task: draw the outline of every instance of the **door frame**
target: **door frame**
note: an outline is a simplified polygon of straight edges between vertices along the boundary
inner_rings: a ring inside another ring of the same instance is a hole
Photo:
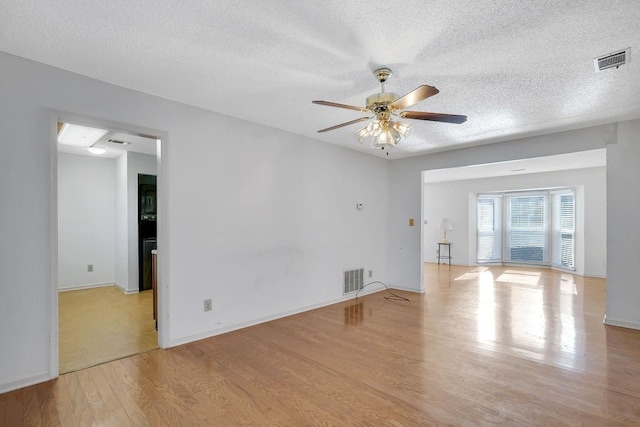
[[[56,110],[50,110],[49,121],[50,186],[49,190],[50,198],[49,204],[50,234],[49,238],[50,260],[50,298],[51,302],[50,311],[50,325],[49,378],[53,379],[59,377],[59,348],[58,275],[58,178],[57,123],[66,121],[96,127],[105,128],[111,131],[121,132],[156,139],[157,143],[157,204],[158,208],[157,229],[157,240],[159,248],[169,248],[168,229],[168,216],[167,163],[168,141],[167,132],[153,129]],[[169,256],[168,251],[158,251],[157,260],[157,282],[158,312],[157,320],[158,346],[163,349],[169,341],[168,333],[169,303],[168,287],[164,287],[163,277],[169,277],[169,269],[168,262]]]

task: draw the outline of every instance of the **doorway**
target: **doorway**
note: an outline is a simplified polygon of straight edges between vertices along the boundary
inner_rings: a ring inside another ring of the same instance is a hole
[[[55,258],[58,269],[55,291],[57,297],[52,312],[57,328],[52,336],[59,338],[53,347],[52,368],[55,360],[56,371],[64,373],[157,348],[161,322],[156,323],[154,316],[154,292],[140,289],[142,283],[139,279],[140,237],[138,222],[140,204],[146,211],[147,216],[153,214],[153,245],[155,250],[158,241],[156,222],[158,215],[156,192],[161,190],[154,181],[153,201],[147,196],[147,204],[138,203],[138,172],[155,177],[159,172],[159,157],[160,139],[123,127],[89,121],[89,126],[105,129],[106,133],[90,147],[106,149],[98,154],[88,154],[87,147],[63,147],[57,142],[56,170],[57,193],[54,198],[57,208],[56,240],[58,249]],[[87,119],[58,117],[58,123],[75,122],[87,126]],[[61,125],[55,126],[59,134]]]

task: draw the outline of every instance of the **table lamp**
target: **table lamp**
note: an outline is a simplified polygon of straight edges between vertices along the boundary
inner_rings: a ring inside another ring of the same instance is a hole
[[[447,218],[443,218],[438,228],[444,230],[444,234],[443,238],[442,243],[448,243],[447,238],[447,230],[451,230],[454,229],[452,222]]]

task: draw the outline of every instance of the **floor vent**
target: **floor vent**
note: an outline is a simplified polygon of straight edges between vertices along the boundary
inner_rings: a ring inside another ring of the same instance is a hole
[[[357,269],[344,271],[344,288],[343,292],[345,295],[356,292],[363,288],[364,272],[364,268]]]
[[[598,72],[611,68],[616,68],[629,62],[629,54],[630,48],[620,51],[608,54],[594,59],[594,63],[595,71]]]

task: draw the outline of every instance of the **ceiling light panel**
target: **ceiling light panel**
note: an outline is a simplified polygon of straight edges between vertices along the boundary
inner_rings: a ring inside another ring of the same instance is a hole
[[[108,130],[72,124],[64,123],[58,135],[58,143],[68,145],[84,147],[88,147],[92,145],[106,134],[108,133]]]

